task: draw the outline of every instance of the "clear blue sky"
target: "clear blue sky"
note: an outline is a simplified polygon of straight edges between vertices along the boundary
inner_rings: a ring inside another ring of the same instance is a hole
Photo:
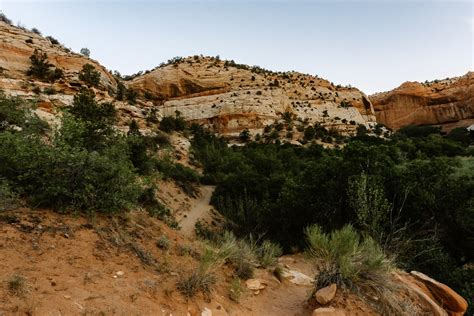
[[[444,1],[388,0],[359,1],[355,0],[337,1],[260,0],[246,1],[231,0],[171,1],[129,1],[121,0],[46,1],[0,0],[0,9],[12,20],[30,28],[37,27],[46,35],[51,35],[75,51],[88,46],[92,57],[110,69],[126,74],[149,69],[172,57],[198,54],[215,55],[241,63],[259,65],[272,70],[294,70],[321,76],[335,83],[350,84],[370,93],[392,89],[408,79],[420,81],[462,75],[473,68],[473,5],[471,1]]]

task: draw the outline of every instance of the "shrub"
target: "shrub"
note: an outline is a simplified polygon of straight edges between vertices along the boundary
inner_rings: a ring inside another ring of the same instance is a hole
[[[249,141],[251,137],[250,133],[248,129],[244,129],[239,135],[239,139],[243,142],[247,142]]]
[[[20,296],[20,297],[24,296],[27,292],[27,288],[26,279],[21,275],[16,274],[12,275],[8,281],[8,290],[11,295]]]
[[[36,34],[41,35],[41,32],[36,28],[32,28],[31,31],[32,32]]]
[[[54,66],[48,62],[47,55],[46,53],[41,51],[42,50],[35,49],[33,53],[30,57],[31,65],[27,71],[27,75],[35,77],[39,79],[53,82],[63,77],[63,71],[58,68],[50,69]]]
[[[27,134],[40,134],[45,132],[48,128],[48,124],[38,118],[38,117],[33,111],[35,107],[31,101],[26,101],[16,97],[8,97],[0,92],[0,133],[5,131],[20,132]]]
[[[125,97],[129,104],[135,104],[136,102],[136,98],[138,97],[138,93],[134,90],[130,88],[125,90]]]
[[[213,249],[207,248],[202,256],[198,267],[187,275],[182,275],[178,281],[177,286],[178,290],[187,298],[192,298],[199,292],[201,292],[208,297],[212,292],[212,288],[217,281],[216,277],[213,270],[222,263],[225,255],[221,252],[217,252]]]
[[[56,89],[53,87],[52,86],[44,88],[43,93],[47,94],[48,95],[53,95],[57,93]]]
[[[309,254],[316,259],[320,260],[322,265],[321,272],[317,281],[316,288],[327,286],[328,281],[351,287],[354,284],[376,278],[378,276],[387,273],[391,268],[391,261],[387,259],[381,248],[372,238],[368,237],[362,239],[352,226],[348,225],[339,230],[334,231],[329,234],[324,233],[319,225],[311,225],[304,230],[309,247]]]
[[[98,103],[95,99],[94,91],[82,87],[79,93],[74,96],[73,103],[69,110],[72,117],[70,118],[66,115],[61,129],[58,135],[58,139],[65,142],[74,147],[82,147],[91,150],[103,148],[114,134],[112,126],[115,120],[116,111],[113,105],[109,103]]]
[[[127,134],[127,142],[129,147],[129,151],[130,159],[133,165],[138,171],[142,175],[148,174],[152,171],[153,167],[153,160],[149,156],[147,152],[147,147],[151,144],[151,140],[140,133],[138,123],[133,119],[129,125],[129,131]]]
[[[170,245],[170,241],[166,235],[162,235],[156,242],[157,247],[161,249],[165,250],[169,249]]]
[[[184,120],[181,116],[180,112],[176,110],[174,118],[173,116],[164,116],[160,122],[159,127],[162,131],[169,133],[173,131],[182,131],[185,129],[186,125]]]
[[[46,40],[47,39],[49,40],[51,44],[55,45],[59,45],[60,44],[58,40],[51,36],[46,36]]]
[[[267,240],[264,240],[258,248],[257,251],[257,255],[260,263],[264,268],[275,266],[277,262],[278,257],[282,255],[283,253],[282,248],[277,244],[271,242]]]
[[[87,48],[81,48],[80,53],[81,54],[87,57],[90,57],[90,50]]]
[[[1,21],[9,25],[12,25],[13,24],[11,20],[2,12],[0,12],[0,21]]]
[[[316,133],[314,127],[312,126],[308,126],[304,131],[304,139],[308,141],[313,140],[315,136]]]
[[[17,207],[18,203],[18,197],[17,193],[13,191],[9,183],[4,179],[0,178],[0,212],[13,209]]]
[[[234,277],[231,282],[230,284],[229,293],[229,298],[233,301],[238,303],[240,301],[241,297],[245,290],[245,289],[242,285],[240,280],[238,277]]]
[[[116,99],[120,101],[123,101],[125,98],[126,90],[127,90],[125,86],[120,79],[117,79],[117,88]]]
[[[170,158],[165,158],[156,162],[156,167],[161,173],[165,179],[171,178],[184,190],[186,194],[193,196],[197,193],[197,191],[194,185],[199,183],[199,175],[192,169],[181,164],[172,162]]]
[[[87,63],[83,65],[82,69],[79,73],[79,80],[80,80],[86,83],[87,85],[92,86],[98,86],[100,82],[100,74],[95,68],[92,64]]]

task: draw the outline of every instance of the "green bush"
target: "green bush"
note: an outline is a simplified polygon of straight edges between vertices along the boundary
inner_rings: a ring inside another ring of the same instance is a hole
[[[33,111],[35,107],[33,102],[23,100],[17,97],[8,97],[0,92],[0,133],[6,131],[14,131],[29,134],[37,134],[44,133],[48,128],[48,124],[38,118],[38,117]]]
[[[17,207],[19,203],[18,196],[16,192],[14,192],[10,184],[4,179],[0,178],[0,212],[13,209]]]
[[[321,272],[327,274],[324,279],[332,281],[340,285],[351,286],[356,283],[377,279],[379,275],[386,274],[392,267],[391,261],[385,255],[380,247],[372,238],[368,237],[362,239],[352,226],[347,225],[340,229],[327,234],[323,232],[321,227],[317,225],[313,225],[305,228],[305,233],[309,248],[309,254],[316,259],[320,260],[322,265]],[[326,281],[319,277],[317,288],[323,287],[328,285]]]
[[[27,71],[27,75],[35,77],[41,80],[49,81],[53,82],[63,77],[63,72],[60,68],[56,68],[50,69],[54,66],[48,62],[47,55],[46,53],[36,48],[33,53],[30,57],[31,65]]]
[[[186,125],[184,120],[181,116],[180,112],[176,111],[175,117],[171,116],[167,116],[163,117],[159,124],[159,128],[163,131],[169,133],[173,131],[182,131],[185,129]]]
[[[98,86],[100,82],[100,74],[95,68],[92,64],[86,63],[88,64],[84,64],[80,72],[79,73],[79,80],[83,81],[85,83],[89,86]]]
[[[63,142],[73,147],[85,148],[89,150],[97,150],[108,146],[113,140],[115,134],[112,125],[115,120],[116,111],[113,105],[109,103],[98,103],[95,99],[94,91],[82,88],[79,93],[74,96],[73,104],[67,112],[71,115],[66,115],[61,128],[57,134],[56,141]]]
[[[200,178],[198,174],[192,169],[183,165],[178,163],[174,163],[170,158],[164,158],[157,161],[156,164],[157,170],[163,175],[164,179],[172,178],[188,195],[194,196],[197,192],[195,185],[199,183]]]
[[[138,196],[140,189],[135,180],[132,167],[122,146],[118,145],[108,148],[102,152],[90,152],[84,149],[72,147],[66,144],[59,144],[53,147],[45,144],[39,139],[33,138],[27,138],[6,132],[1,134],[0,159],[7,164],[0,166],[0,174],[18,187],[32,205],[65,209],[105,212],[115,212],[123,210],[132,205]]]

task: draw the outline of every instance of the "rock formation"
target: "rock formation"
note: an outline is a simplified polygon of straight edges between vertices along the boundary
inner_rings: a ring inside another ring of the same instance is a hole
[[[358,124],[368,126],[376,121],[371,103],[363,93],[355,88],[336,86],[324,79],[295,72],[277,73],[228,61],[222,61],[217,58],[196,56],[174,61],[133,79],[128,86],[159,102],[163,115],[174,115],[175,111],[179,111],[185,119],[207,125],[216,131],[228,135],[237,134],[248,128],[253,134],[262,132],[264,127],[280,119],[285,112],[291,112],[295,118],[313,123],[321,123],[330,128],[334,128],[347,133],[353,132]]]
[[[423,83],[413,82],[407,82],[392,91],[371,95],[370,98],[374,107],[377,122],[381,123],[395,130],[407,125],[439,125],[447,130],[451,129],[455,127],[468,126],[474,123],[474,72],[469,72],[465,75],[460,77]]]

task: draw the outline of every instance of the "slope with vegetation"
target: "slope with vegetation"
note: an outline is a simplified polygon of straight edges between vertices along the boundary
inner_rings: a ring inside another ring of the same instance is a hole
[[[194,66],[227,75],[253,75],[247,80],[268,84],[259,95],[276,95],[296,89],[293,98],[313,87],[322,94],[314,108],[326,107],[321,113],[298,121],[297,106],[274,111],[264,123],[261,137],[257,137],[246,120],[236,130],[242,146],[229,146],[228,140],[214,133],[208,119],[193,112],[193,105],[179,103],[227,94],[200,83],[183,81],[160,91],[142,90],[146,77],[124,78],[117,73],[113,75],[85,56],[69,53],[55,41],[43,39],[38,31],[14,27],[0,14],[1,34],[10,62],[15,55],[13,47],[23,47],[30,58],[18,58],[19,64],[8,62],[0,76],[0,220],[2,245],[0,313],[51,314],[166,314],[281,315],[292,313],[319,315],[322,306],[336,308],[338,313],[422,315],[435,310],[439,315],[464,313],[467,302],[451,289],[419,273],[407,274],[399,269],[418,269],[451,286],[469,300],[473,289],[472,252],[474,168],[472,158],[473,134],[462,128],[443,135],[438,128],[408,126],[391,135],[381,125],[371,125],[370,105],[357,89],[337,88],[322,79],[294,74],[274,73],[212,58],[177,59],[150,73],[152,80],[157,72],[174,74]],[[195,236],[180,231],[180,223],[200,201],[201,184],[216,186],[210,202],[219,213],[196,223]],[[359,121],[341,123],[347,130],[336,131],[332,110],[351,115]],[[281,143],[283,133],[288,141],[291,132],[299,136],[301,144]],[[299,256],[281,254],[307,251],[307,262]],[[337,93],[328,100],[320,88]],[[350,105],[343,99],[351,95],[356,99]],[[27,49],[18,41],[28,36]],[[232,83],[222,89],[237,88]]]
[[[176,58],[154,69],[131,79],[127,84],[158,105],[164,116],[173,115],[175,111],[180,111],[186,120],[204,124],[215,131],[235,137],[244,130],[248,130],[252,137],[263,133],[264,127],[284,119],[284,114],[291,115],[294,122],[286,132],[296,131],[296,127],[302,125],[308,126],[317,123],[345,134],[354,134],[357,125],[361,124],[368,128],[376,124],[372,104],[363,93],[355,88],[338,86],[316,76],[307,75],[296,72],[274,72],[258,67],[238,64],[233,61],[224,61],[217,57],[194,56],[186,58]]]

